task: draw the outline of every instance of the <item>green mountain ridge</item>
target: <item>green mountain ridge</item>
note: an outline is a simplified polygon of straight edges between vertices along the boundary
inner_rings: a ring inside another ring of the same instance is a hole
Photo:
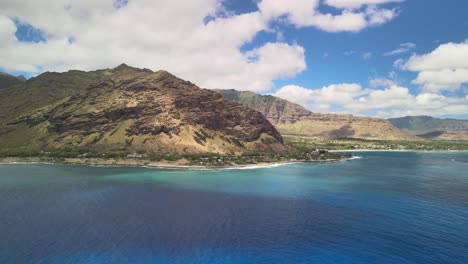
[[[436,118],[429,116],[405,116],[407,117],[393,118],[388,119],[393,125],[399,128],[412,134],[417,135],[421,137],[429,139],[442,140],[468,140],[468,120],[448,119],[444,119]]]
[[[47,72],[30,79],[21,85],[9,87],[0,91],[0,147],[2,151],[16,150],[35,151],[72,148],[83,148],[104,152],[121,151],[151,153],[175,153],[180,154],[203,153],[239,154],[253,151],[280,152],[291,150],[284,144],[280,133],[258,112],[227,100],[214,91],[202,89],[187,81],[182,80],[165,71],[152,72],[151,70],[134,68],[123,64],[115,68],[88,72],[74,70],[63,73]]]
[[[251,92],[232,90],[216,90],[224,97],[231,101],[242,104],[250,108],[260,112],[284,135],[304,136],[309,137],[330,139],[349,138],[353,138],[371,140],[423,140],[414,136],[402,131],[395,127],[388,121],[384,119],[340,114],[324,114],[312,112],[299,105],[284,99],[270,95],[261,95]]]

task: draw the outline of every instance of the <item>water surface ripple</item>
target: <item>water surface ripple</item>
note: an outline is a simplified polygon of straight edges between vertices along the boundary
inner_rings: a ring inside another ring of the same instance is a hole
[[[0,164],[0,263],[204,263],[321,263],[377,263],[468,264],[468,153],[364,152],[358,154],[362,159],[333,163],[302,163],[269,168],[242,170],[208,170],[204,171],[98,167],[42,164]]]

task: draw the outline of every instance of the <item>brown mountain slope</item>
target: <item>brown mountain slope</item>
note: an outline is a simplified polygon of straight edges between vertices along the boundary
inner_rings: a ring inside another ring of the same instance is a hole
[[[71,148],[87,148],[102,151],[127,151],[165,153],[203,153],[207,152],[226,153],[238,153],[260,151],[284,151],[289,149],[282,144],[282,137],[273,126],[258,112],[226,100],[216,92],[200,88],[189,82],[180,79],[164,71],[153,72],[146,69],[142,70],[123,65],[114,69],[91,72],[46,73],[28,82],[21,90],[31,92],[40,90],[40,102],[32,103],[33,99],[23,93],[23,101],[30,101],[34,106],[27,106],[21,102],[9,104],[9,115],[0,120],[3,124],[0,130],[0,147],[4,149],[14,149],[41,150]],[[44,81],[49,87],[63,87],[58,95],[45,95]],[[10,91],[5,91],[5,95],[20,95]],[[17,109],[23,107],[28,110]]]
[[[56,102],[78,93],[82,92],[94,81],[101,77],[105,72],[104,70],[100,71],[88,72],[72,70],[64,73],[46,72],[36,77],[31,78],[24,83],[13,87],[9,87],[1,91],[0,102],[0,125],[4,120],[14,119],[23,114]]]
[[[297,104],[291,102],[271,95],[261,95],[251,92],[242,92],[234,90],[217,90],[222,96],[231,101],[239,103],[258,111],[265,115],[270,122],[284,135],[296,135],[323,138],[354,138],[374,140],[422,140],[417,137],[404,132],[395,127],[388,121],[384,119],[365,117],[358,117],[350,115],[330,114],[326,114],[314,113]]]

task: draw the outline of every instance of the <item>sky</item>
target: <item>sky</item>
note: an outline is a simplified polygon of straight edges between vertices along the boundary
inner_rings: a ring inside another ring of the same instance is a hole
[[[429,115],[439,117],[468,119],[468,1],[460,0],[194,0],[187,1],[161,0],[1,0],[0,5],[0,71],[32,77],[46,71],[91,70],[115,67],[122,63],[137,67],[155,70],[164,69],[203,88],[248,90],[263,94],[272,94],[300,104],[313,111],[325,113],[346,113],[387,118],[410,115]]]

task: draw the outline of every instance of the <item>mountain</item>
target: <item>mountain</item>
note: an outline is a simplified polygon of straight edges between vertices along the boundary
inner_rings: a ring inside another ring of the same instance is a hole
[[[239,103],[260,112],[284,135],[296,135],[330,139],[341,138],[354,138],[374,140],[420,140],[422,139],[404,132],[395,127],[388,121],[383,119],[366,117],[358,117],[350,115],[314,113],[297,104],[291,102],[271,95],[261,95],[251,92],[247,92],[232,90],[217,90],[223,97],[231,101]]]
[[[113,151],[120,151],[154,153],[234,153],[238,154],[257,151],[286,151],[290,149],[283,144],[282,137],[272,124],[265,119],[262,114],[238,104],[226,100],[216,92],[200,88],[165,71],[152,72],[151,70],[134,68],[123,64],[115,68],[90,72],[72,71],[64,73],[45,73],[29,80],[20,86],[12,87],[0,91],[0,150],[29,150],[34,151],[73,148],[85,148],[104,152]]]
[[[468,120],[446,119],[441,119],[428,116],[405,116],[407,117],[393,118],[389,119],[390,122],[397,127],[412,134],[417,135],[421,137],[429,139],[442,140],[468,140]]]
[[[26,82],[26,79],[23,75],[16,77],[12,75],[0,72],[0,90],[14,86],[20,84],[24,84],[22,83]]]

